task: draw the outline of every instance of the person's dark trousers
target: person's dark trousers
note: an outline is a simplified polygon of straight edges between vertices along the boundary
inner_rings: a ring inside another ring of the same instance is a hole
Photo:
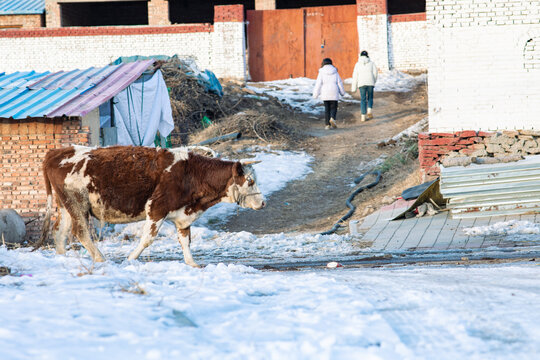
[[[361,86],[359,88],[361,99],[361,114],[365,115],[367,112],[367,108],[373,108],[373,94],[374,86]]]
[[[326,125],[330,125],[329,119],[332,118],[336,120],[338,101],[324,101],[325,109],[325,121]]]

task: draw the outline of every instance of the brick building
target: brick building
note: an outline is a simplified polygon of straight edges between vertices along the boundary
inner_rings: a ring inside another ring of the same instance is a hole
[[[436,175],[439,171],[438,163],[446,157],[467,155],[497,157],[515,154],[527,155],[540,153],[540,34],[540,2],[535,0],[496,1],[491,0],[428,0],[426,6],[429,38],[428,51],[429,133],[421,135],[419,147],[421,166],[425,174]]]
[[[201,68],[207,68],[218,76],[243,80],[251,77],[247,57],[253,58],[256,50],[247,47],[251,27],[268,27],[246,19],[246,13],[259,11],[283,13],[297,9],[317,16],[321,11],[308,10],[327,8],[328,14],[342,14],[333,19],[321,18],[319,22],[324,36],[324,29],[338,28],[345,22],[352,22],[353,28],[341,33],[348,35],[319,40],[310,38],[314,42],[304,45],[308,49],[334,44],[336,48],[340,40],[349,42],[339,47],[349,52],[345,57],[350,58],[349,62],[355,62],[358,48],[367,49],[381,69],[396,68],[402,70],[426,71],[426,61],[425,0],[415,0],[404,2],[397,0],[241,0],[189,1],[173,0],[125,1],[41,0],[46,11],[43,29],[29,31],[24,29],[0,31],[0,53],[18,53],[16,57],[7,56],[2,63],[2,71],[35,70],[56,70],[95,66],[101,66],[121,56],[145,55],[175,55],[194,58]],[[298,60],[299,64],[314,57],[320,64],[320,54],[308,55]],[[279,21],[277,14],[275,28],[282,31],[289,25]],[[312,76],[308,66],[297,71],[302,76]],[[279,36],[286,42],[290,42],[287,33]],[[276,77],[266,77],[261,80],[272,80]],[[300,24],[298,31],[303,31]]]
[[[29,0],[25,1],[5,0],[0,0],[0,29],[19,28],[39,28],[45,26],[45,17],[44,0]]]

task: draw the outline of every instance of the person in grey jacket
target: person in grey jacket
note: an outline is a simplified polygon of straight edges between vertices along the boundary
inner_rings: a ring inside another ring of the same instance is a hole
[[[355,92],[357,88],[360,92],[361,100],[361,121],[365,121],[367,114],[367,119],[371,119],[373,117],[372,113],[373,103],[373,90],[377,80],[378,72],[376,65],[369,58],[367,51],[363,50],[360,55],[359,59],[354,68],[352,79],[351,91]]]
[[[313,94],[313,98],[320,98],[324,101],[325,109],[325,119],[326,129],[337,128],[336,121],[338,102],[340,95],[344,96],[345,92],[342,80],[338,73],[338,71],[332,64],[332,60],[329,58],[325,58],[319,71]]]

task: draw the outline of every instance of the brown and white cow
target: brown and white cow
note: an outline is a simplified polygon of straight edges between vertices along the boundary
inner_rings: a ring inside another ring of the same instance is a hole
[[[47,209],[41,238],[35,247],[39,247],[47,237],[52,207],[52,188],[56,194],[59,216],[55,226],[54,242],[58,254],[64,254],[68,233],[70,229],[96,262],[104,262],[104,257],[91,239],[88,220],[90,215],[104,222],[117,224],[145,220],[142,237],[127,259],[137,259],[144,249],[152,243],[164,220],[172,221],[177,229],[186,264],[197,267],[190,250],[190,225],[207,209],[220,202],[230,202],[257,210],[265,206],[264,198],[257,186],[254,172],[250,165],[197,155],[182,148],[171,149],[125,146],[94,148],[73,146],[65,148],[50,150],[46,155],[43,165],[43,171],[47,194]]]

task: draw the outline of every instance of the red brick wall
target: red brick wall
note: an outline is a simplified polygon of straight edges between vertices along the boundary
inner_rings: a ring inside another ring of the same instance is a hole
[[[214,6],[214,22],[244,22],[244,9],[243,5],[223,5],[221,6]]]
[[[38,28],[44,26],[44,16],[37,14],[33,14],[31,15],[0,15],[0,29],[4,27],[33,28]]]
[[[9,208],[14,210],[24,217],[25,222],[31,219],[40,218],[28,224],[26,228],[27,233],[26,240],[35,241],[39,236],[42,224],[41,219],[46,207],[46,195],[41,170],[42,162],[46,152],[50,149],[63,147],[70,144],[89,145],[89,129],[85,127],[81,128],[80,120],[45,119],[33,120],[20,120],[0,119],[0,145],[2,182],[0,184],[0,208]]]
[[[111,35],[129,35],[152,34],[182,33],[205,32],[213,32],[213,26],[209,24],[182,24],[182,25],[151,27],[76,27],[54,28],[48,28],[28,30],[6,30],[0,31],[0,37],[11,37],[15,38],[30,37],[44,37],[67,36],[88,36]]]
[[[148,2],[148,22],[150,26],[163,25],[170,25],[169,16],[169,5],[167,0],[153,0]]]
[[[389,22],[393,22],[394,23],[398,22],[419,21],[426,21],[426,14],[427,13],[424,12],[420,13],[403,14],[395,15],[390,15],[389,18]]]
[[[372,15],[387,14],[387,0],[357,0],[357,15],[359,16]]]
[[[440,174],[439,162],[443,156],[451,152],[456,151],[466,155],[476,150],[474,144],[484,144],[484,139],[493,135],[494,133],[470,130],[453,133],[423,133],[419,134],[419,144],[418,142],[420,167],[424,175],[434,176]]]

